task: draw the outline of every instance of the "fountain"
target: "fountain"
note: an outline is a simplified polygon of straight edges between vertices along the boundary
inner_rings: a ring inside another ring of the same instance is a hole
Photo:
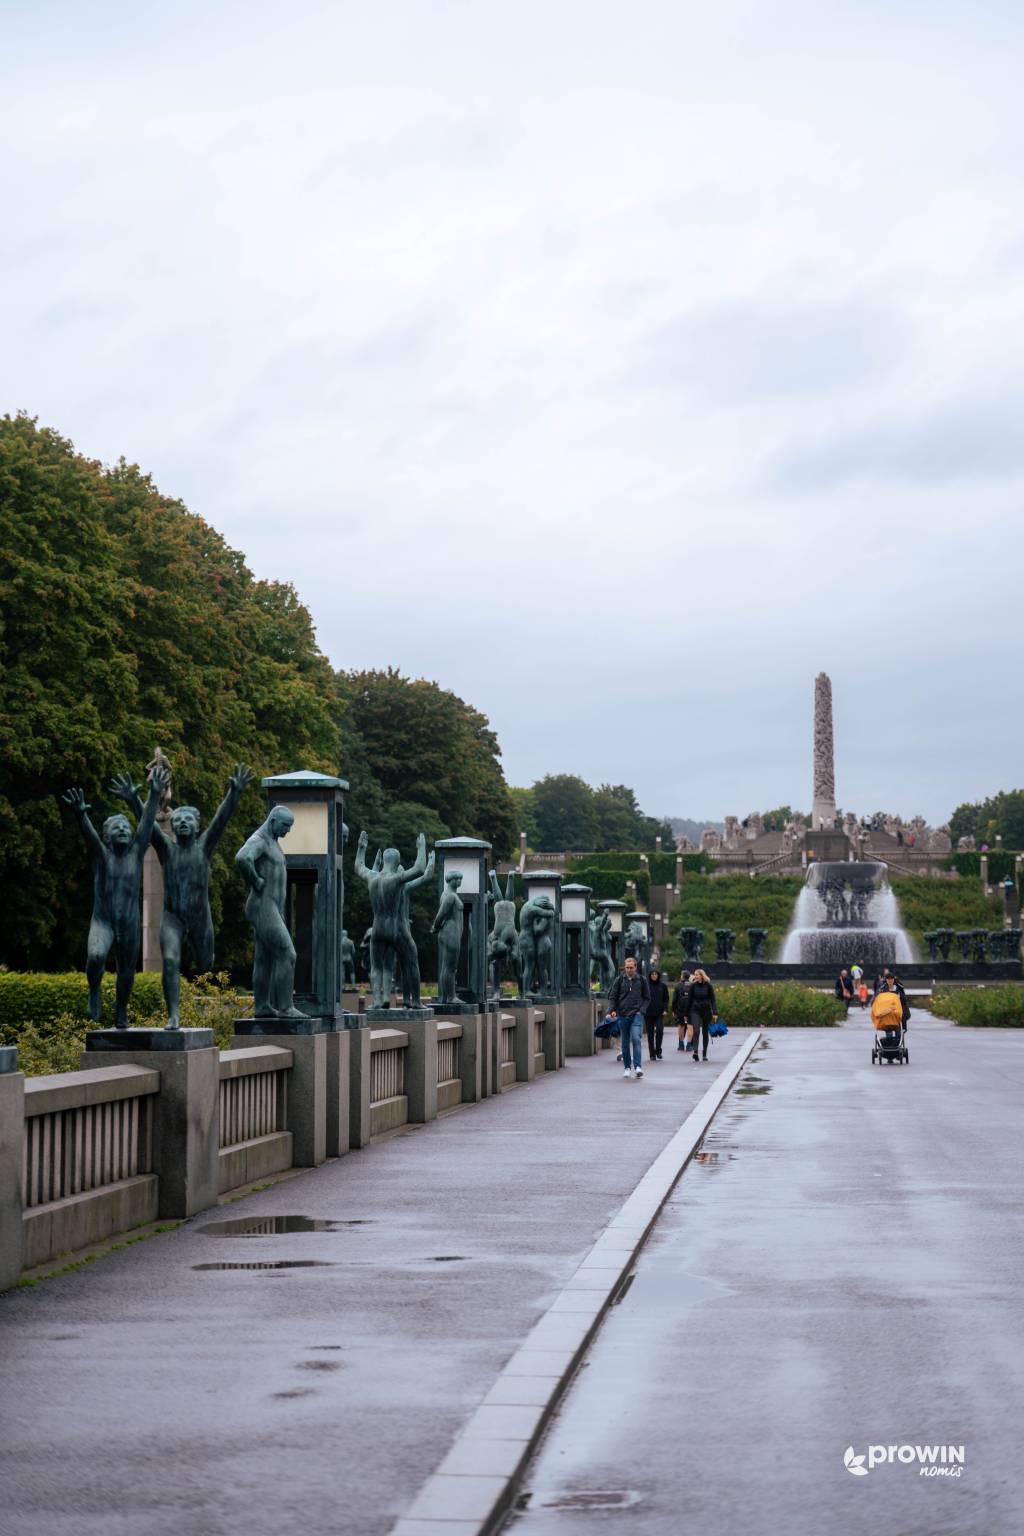
[[[784,964],[801,964],[831,970],[857,963],[869,971],[896,964],[913,963],[915,958],[911,941],[901,926],[897,901],[889,885],[887,865],[880,862],[822,862],[810,865],[805,885],[795,904],[793,916],[780,958]]]

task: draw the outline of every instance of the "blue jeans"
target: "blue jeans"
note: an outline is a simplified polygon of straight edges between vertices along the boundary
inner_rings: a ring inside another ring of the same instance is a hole
[[[641,1043],[644,1019],[642,1014],[638,1012],[630,1016],[620,1015],[620,1036],[624,1069],[628,1069],[632,1066],[638,1068],[641,1064]]]

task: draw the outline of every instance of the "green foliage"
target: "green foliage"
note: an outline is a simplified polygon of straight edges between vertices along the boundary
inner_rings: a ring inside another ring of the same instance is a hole
[[[575,774],[547,775],[534,784],[532,791],[534,811],[539,835],[538,851],[553,852],[595,848],[597,836],[597,823],[593,792],[589,785]]]
[[[793,820],[797,813],[788,805],[784,805],[763,813],[762,822],[763,827],[766,832],[780,832],[784,830],[787,823]],[[805,815],[801,819],[805,825],[809,824],[809,820]]]
[[[793,981],[781,981],[769,983],[744,983],[716,986],[715,991],[720,1017],[731,1027],[811,1027],[832,1026],[840,1023],[846,1018],[846,1005],[832,995]]]
[[[989,985],[974,987],[936,987],[931,998],[931,1011],[939,1017],[950,1019],[958,1025],[978,1027],[1024,1028],[1024,988],[1018,985]]]
[[[803,885],[801,877],[740,875],[709,878],[684,877],[681,900],[675,904],[670,914],[671,943],[663,947],[663,958],[667,953],[674,967],[682,958],[676,936],[680,927],[691,926],[703,930],[706,937],[704,956],[709,962],[714,956],[714,929],[729,928],[737,933],[734,960],[747,961],[750,952],[746,932],[747,928],[764,928],[768,934],[766,956],[773,959],[789,926],[795,902]]]
[[[79,1069],[87,1030],[93,1027],[87,1017],[87,984],[83,974],[0,973],[0,1044],[18,1046],[18,1068],[30,1077]],[[230,1048],[234,1020],[251,1015],[253,1002],[251,994],[232,988],[227,972],[182,981],[181,1000],[182,1027],[213,1028],[216,1044],[221,1050]],[[163,1026],[164,1018],[160,976],[153,973],[139,973],[132,994],[131,1023]],[[114,976],[104,977],[102,1026],[113,1025]]]
[[[992,850],[986,855],[988,862],[988,878],[990,884],[1000,883],[1008,877],[1016,880],[1015,852],[999,848]],[[965,852],[954,853],[943,861],[943,867],[956,870],[962,877],[980,880],[982,855],[978,852]]]
[[[91,901],[91,877],[86,849],[74,818],[62,810],[58,797],[67,786],[81,783],[99,819],[115,807],[106,789],[112,773],[127,768],[137,776],[159,742],[173,765],[175,800],[199,805],[208,819],[219,802],[236,761],[247,760],[261,775],[297,765],[334,771],[339,756],[332,671],[317,647],[309,615],[289,586],[255,581],[239,553],[181,503],[162,496],[139,468],[122,463],[109,470],[76,454],[70,443],[24,416],[0,418],[0,534],[6,558],[0,584],[4,665],[0,675],[0,879],[6,896],[0,958],[12,965],[65,964],[81,956]],[[228,857],[217,853],[210,888],[222,960],[237,960],[247,946],[240,888]],[[240,834],[262,817],[262,798],[254,785],[235,816]]]
[[[566,883],[576,883],[590,886],[592,890],[591,902],[609,899],[632,900],[626,889],[626,880],[634,880],[636,887],[636,910],[646,909],[650,900],[650,877],[646,870],[638,867],[634,869],[609,869],[594,865],[582,865],[568,873]]]
[[[923,936],[925,932],[949,927],[958,931],[977,928],[994,929],[1002,925],[1002,902],[998,896],[987,897],[979,882],[968,879],[950,880],[926,876],[895,876],[891,876],[891,885],[898,902],[902,924],[915,942],[921,955],[926,957],[928,952]]]
[[[980,844],[986,842],[992,846],[998,834],[1007,848],[1024,849],[1024,789],[1001,791],[981,802],[963,804],[957,807],[950,819],[949,828],[954,844],[963,836],[973,835]]]
[[[532,789],[528,787],[510,787],[509,792],[513,804],[518,833],[525,832],[527,837],[527,847],[538,848],[540,836],[539,826],[537,822]]]

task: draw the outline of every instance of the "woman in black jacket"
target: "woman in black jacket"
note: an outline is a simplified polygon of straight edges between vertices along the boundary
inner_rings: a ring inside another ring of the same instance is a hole
[[[664,1031],[664,1017],[669,1001],[668,988],[661,978],[660,970],[652,969],[648,978],[650,997],[646,1017],[646,1028],[650,1060],[661,1060]]]
[[[672,1009],[678,1028],[678,1041],[677,1050],[681,1052],[686,1050],[686,1034],[689,1018],[689,991],[691,979],[691,974],[689,970],[684,968],[674,989],[672,1001]]]
[[[700,1059],[698,1052],[702,1034],[703,1052],[703,1060],[707,1059],[710,1023],[717,1015],[717,1007],[713,986],[703,969],[698,968],[694,973],[689,992],[689,1016],[693,1034],[693,1056],[695,1063]]]

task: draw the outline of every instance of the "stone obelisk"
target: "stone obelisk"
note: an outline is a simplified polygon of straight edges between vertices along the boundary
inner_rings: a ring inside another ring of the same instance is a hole
[[[832,701],[831,679],[822,671],[815,680],[814,707],[813,785],[811,826],[813,830],[833,829],[836,819]]]

